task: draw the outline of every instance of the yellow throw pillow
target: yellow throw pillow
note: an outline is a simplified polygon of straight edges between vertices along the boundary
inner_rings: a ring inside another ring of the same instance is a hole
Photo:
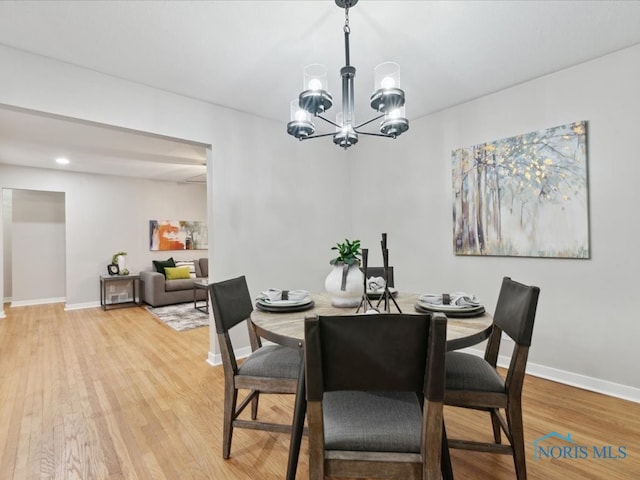
[[[190,279],[189,267],[165,267],[166,280],[186,279]]]

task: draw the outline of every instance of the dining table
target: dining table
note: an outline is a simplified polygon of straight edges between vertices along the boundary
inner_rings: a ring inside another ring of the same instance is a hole
[[[356,308],[333,307],[329,293],[311,293],[312,302],[303,309],[279,309],[262,310],[257,304],[251,314],[251,321],[258,335],[263,338],[274,343],[299,349],[302,356],[304,351],[304,319],[309,316],[351,315],[356,313]],[[454,318],[455,313],[444,312],[449,314],[447,321],[447,350],[456,350],[477,344],[487,339],[491,333],[493,318],[487,311],[472,317]],[[286,480],[295,480],[306,412],[306,400],[304,362],[302,362],[298,380],[286,476]],[[420,294],[394,292],[393,300],[388,303],[389,313],[397,313],[399,308],[403,313],[423,314],[417,306]],[[376,307],[378,300],[371,299],[372,306]],[[362,304],[358,313],[365,313]]]

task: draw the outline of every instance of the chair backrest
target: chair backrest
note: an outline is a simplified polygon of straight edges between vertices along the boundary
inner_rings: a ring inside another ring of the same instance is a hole
[[[208,259],[209,258],[205,257],[199,259],[194,262],[198,264],[198,266],[201,274],[196,276],[207,278],[209,274],[208,263]],[[197,274],[197,270],[196,268],[196,272]]]
[[[526,366],[540,290],[538,287],[524,285],[504,276],[494,315],[494,327],[486,347],[484,359],[492,366],[496,368],[500,347],[502,331],[513,339],[515,343],[505,381],[506,390],[510,396],[517,397],[521,394],[526,370]]]
[[[367,277],[384,277],[384,267],[367,267]],[[393,266],[388,266],[388,275],[387,282],[389,287],[394,287],[394,270]],[[364,270],[362,267],[361,270],[364,274]]]
[[[494,322],[497,326],[514,340],[517,344],[530,347],[534,322],[540,290],[537,286],[528,286],[517,282],[508,277],[504,277],[498,299],[494,316]]]
[[[252,301],[244,275],[232,279],[210,284],[209,288],[215,323],[217,333],[222,334],[243,321],[248,320],[253,309]]]
[[[442,401],[444,393],[444,357],[446,349],[446,317],[439,314],[430,315],[400,314],[375,314],[369,315],[330,316],[309,317],[305,318],[305,357],[307,377],[307,396],[310,401],[322,399],[323,392],[342,390],[377,391],[398,391],[421,392],[430,400]]]

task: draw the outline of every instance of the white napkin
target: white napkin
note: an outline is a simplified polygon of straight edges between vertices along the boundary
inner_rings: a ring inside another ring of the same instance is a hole
[[[383,290],[385,287],[385,282],[383,277],[369,277],[367,280],[367,290],[376,292],[374,291]]]
[[[265,291],[261,292],[262,297],[269,300],[273,302],[276,301],[288,300],[291,301],[301,301],[310,295],[310,292],[305,290],[290,290],[270,289]]]
[[[462,292],[453,292],[449,294],[450,298],[450,305],[462,307],[473,307],[481,305],[475,295]],[[419,301],[433,305],[443,305],[443,294],[428,294],[419,295]]]

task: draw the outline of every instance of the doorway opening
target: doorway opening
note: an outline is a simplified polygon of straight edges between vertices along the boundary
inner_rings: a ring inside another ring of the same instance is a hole
[[[39,304],[64,302],[66,297],[65,192],[60,192],[2,188],[3,210],[2,214],[4,282],[3,299],[13,307]]]

